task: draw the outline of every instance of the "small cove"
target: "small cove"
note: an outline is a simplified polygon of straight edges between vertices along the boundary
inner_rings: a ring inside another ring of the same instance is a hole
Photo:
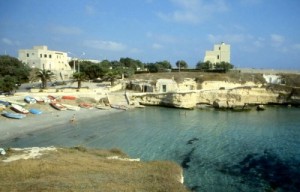
[[[1,142],[4,147],[59,146],[69,147],[78,145],[95,148],[119,148],[133,158],[140,158],[145,161],[156,160],[168,160],[176,162],[184,168],[185,184],[195,191],[263,191],[271,189],[276,189],[280,191],[299,191],[300,183],[297,179],[300,175],[300,123],[300,108],[268,107],[266,111],[235,112],[208,110],[185,110],[155,107],[147,107],[143,109],[136,109],[97,118],[80,120],[75,124],[67,124],[31,133],[18,138]]]

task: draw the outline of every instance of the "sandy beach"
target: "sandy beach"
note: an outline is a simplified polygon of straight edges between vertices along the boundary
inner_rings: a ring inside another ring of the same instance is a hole
[[[71,123],[70,121],[75,113],[75,121],[79,121],[83,119],[93,118],[101,116],[108,115],[115,113],[122,112],[122,110],[113,109],[103,110],[94,108],[92,109],[88,109],[82,108],[78,111],[73,111],[69,110],[63,111],[59,111],[53,108],[48,104],[31,104],[33,105],[28,105],[24,108],[35,108],[40,109],[44,112],[40,115],[28,114],[24,119],[11,119],[1,116],[0,117],[0,141],[10,139],[24,135],[35,131],[44,129],[48,129],[55,126],[64,124]]]

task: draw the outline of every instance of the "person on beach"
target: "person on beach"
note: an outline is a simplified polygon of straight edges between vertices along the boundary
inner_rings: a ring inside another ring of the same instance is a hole
[[[75,122],[76,121],[75,114],[73,114],[73,116],[71,120],[69,121],[71,122]]]

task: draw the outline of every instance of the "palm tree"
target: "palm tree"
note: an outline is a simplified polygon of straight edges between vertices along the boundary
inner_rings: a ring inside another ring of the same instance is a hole
[[[74,73],[72,78],[76,81],[77,81],[78,85],[78,89],[82,88],[81,87],[82,80],[83,82],[86,78],[86,77],[85,73],[80,72],[76,72]]]
[[[51,80],[55,79],[55,76],[53,72],[49,70],[43,69],[41,69],[37,71],[36,74],[36,79],[40,79],[42,83],[41,88],[45,89],[46,87],[47,89],[47,82],[49,81],[53,81]]]

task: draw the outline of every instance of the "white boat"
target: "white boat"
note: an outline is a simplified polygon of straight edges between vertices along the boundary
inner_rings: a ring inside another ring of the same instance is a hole
[[[11,109],[19,113],[25,114],[29,113],[29,111],[21,106],[20,105],[12,104],[11,108],[13,108]]]
[[[50,103],[51,101],[51,99],[47,97],[41,97],[41,99],[42,99],[44,103]]]
[[[59,110],[67,110],[67,108],[63,105],[60,103],[55,102],[51,102],[50,105],[56,109]]]
[[[9,104],[13,104],[21,106],[26,106],[26,103],[24,102],[19,102],[11,100],[6,100],[4,101],[11,103]]]
[[[39,103],[43,103],[44,101],[44,99],[40,97],[33,97],[36,101],[37,102]]]
[[[78,111],[81,109],[79,108],[81,107],[72,105],[66,104],[61,104],[64,106],[69,110]]]
[[[111,109],[111,107],[110,106],[100,105],[99,105],[94,106],[98,109],[107,110]]]

